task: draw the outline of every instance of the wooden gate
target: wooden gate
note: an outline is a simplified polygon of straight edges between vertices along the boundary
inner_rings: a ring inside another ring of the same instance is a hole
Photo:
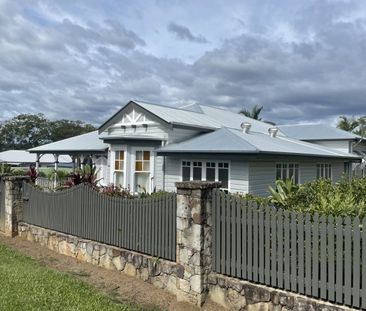
[[[0,175],[0,231],[3,232],[5,231],[5,183],[2,177]]]

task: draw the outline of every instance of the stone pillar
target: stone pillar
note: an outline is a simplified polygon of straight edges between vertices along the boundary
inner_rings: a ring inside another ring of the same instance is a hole
[[[5,193],[5,228],[4,232],[6,236],[15,237],[18,233],[18,223],[22,216],[23,207],[22,194],[22,186],[24,180],[29,181],[29,176],[8,176],[3,178],[5,185],[4,191]]]
[[[177,295],[178,301],[186,301],[201,306],[204,302],[208,293],[208,276],[211,271],[212,265],[212,210],[211,206],[212,202],[212,192],[213,188],[220,187],[220,183],[216,182],[198,181],[180,182],[176,183],[177,191],[177,252],[176,260],[178,264]]]

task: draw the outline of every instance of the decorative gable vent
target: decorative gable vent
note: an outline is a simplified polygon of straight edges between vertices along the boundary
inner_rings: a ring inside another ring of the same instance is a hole
[[[147,127],[148,124],[152,124],[153,122],[147,119],[145,115],[144,114],[133,109],[130,113],[127,113],[123,115],[121,125],[124,126],[134,126],[141,125]]]

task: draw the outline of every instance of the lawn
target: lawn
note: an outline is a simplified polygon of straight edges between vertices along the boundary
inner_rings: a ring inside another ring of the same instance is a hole
[[[32,259],[17,252],[3,245],[0,245],[0,310],[5,310],[9,311],[16,310],[91,310],[117,310],[122,311],[142,310],[139,308],[121,304],[104,295],[85,283],[76,279],[70,275],[52,270],[42,266]]]

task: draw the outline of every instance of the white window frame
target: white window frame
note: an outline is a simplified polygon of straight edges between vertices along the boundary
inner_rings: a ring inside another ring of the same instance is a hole
[[[228,165],[227,169],[228,171],[228,188],[221,188],[224,190],[228,190],[226,191],[230,192],[231,177],[231,169],[230,171],[231,165],[231,161],[227,161],[223,160],[224,161],[216,160],[209,160],[211,159],[203,160],[199,160],[194,159],[190,160],[183,160],[181,161],[180,180],[183,181],[183,162],[190,162],[190,181],[193,181],[193,167],[194,167],[193,163],[196,162],[202,162],[202,174],[201,179],[202,181],[206,181],[206,168],[207,163],[215,163],[215,182],[218,182],[219,168],[219,163],[224,163]]]
[[[316,175],[317,179],[321,179],[321,178],[333,180],[333,171],[332,164],[330,163],[326,163],[322,162],[324,163],[317,163],[316,166]],[[325,177],[327,174],[326,170],[329,170],[330,175],[329,177]],[[318,168],[320,168],[320,173],[318,177],[318,174]]]
[[[275,165],[275,179],[278,180],[284,180],[292,178],[289,175],[290,169],[290,165],[294,165],[294,173],[296,165],[298,168],[298,181],[294,180],[294,183],[297,184],[301,184],[301,167],[299,163],[295,162],[277,162]],[[279,178],[277,178],[277,166],[280,165],[281,165],[281,177]],[[286,175],[284,179],[283,172],[284,164],[286,167]]]
[[[135,181],[136,179],[135,174],[138,173],[149,173],[150,185],[149,189],[146,189],[148,193],[151,193],[154,188],[155,184],[154,179],[155,178],[154,169],[155,158],[153,150],[156,148],[152,147],[146,147],[140,146],[142,147],[137,147],[131,148],[131,166],[130,164],[131,170],[131,178],[132,184],[131,182],[132,187],[132,191],[136,193],[138,192],[138,189],[136,189]],[[145,171],[136,172],[135,166],[136,164],[136,152],[138,151],[149,151],[150,153],[150,170],[149,172]]]
[[[126,188],[127,182],[127,170],[126,172],[127,166],[127,161],[128,157],[127,146],[123,145],[113,145],[115,146],[111,146],[110,151],[111,151],[110,156],[111,156],[110,171],[110,182],[116,185],[116,176],[115,172],[121,172],[120,170],[116,170],[115,167],[115,163],[116,159],[115,154],[116,151],[123,151],[124,153],[124,163],[123,172],[124,174],[123,183],[122,187]]]

